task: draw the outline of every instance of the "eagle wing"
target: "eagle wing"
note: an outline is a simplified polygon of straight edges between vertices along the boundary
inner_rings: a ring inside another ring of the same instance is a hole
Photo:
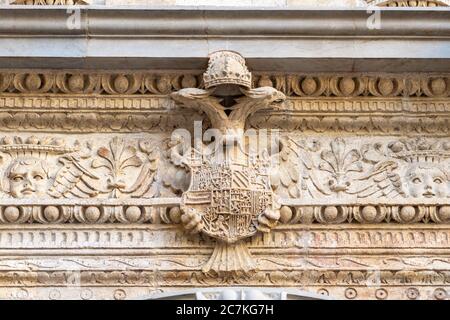
[[[301,194],[300,189],[300,171],[298,165],[298,160],[297,153],[288,139],[282,137],[279,141],[281,147],[279,152],[271,156],[271,169],[270,180],[272,188],[277,195],[281,198],[299,198]]]
[[[48,194],[53,197],[58,198],[66,198],[75,197],[84,198],[93,197],[98,194],[95,184],[99,178],[83,166],[81,162],[83,156],[78,153],[73,153],[62,156],[59,161],[63,166],[58,171],[52,185],[49,189]]]
[[[377,197],[383,197],[394,198],[400,196],[405,196],[405,192],[402,188],[401,178],[399,174],[394,171],[399,167],[396,162],[389,160],[390,161],[385,161],[375,164],[369,172],[358,178],[359,181],[364,181],[363,187],[348,193],[357,194],[358,198]]]

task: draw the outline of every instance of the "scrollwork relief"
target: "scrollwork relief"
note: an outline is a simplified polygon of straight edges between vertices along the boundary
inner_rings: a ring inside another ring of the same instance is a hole
[[[152,198],[162,196],[169,197],[179,195],[179,190],[186,188],[186,183],[178,181],[190,178],[185,169],[181,169],[184,175],[177,175],[176,166],[170,158],[171,147],[165,138],[162,143],[150,138],[125,139],[117,136],[108,140],[103,138],[99,141],[85,140],[75,140],[71,143],[67,143],[63,138],[43,136],[29,136],[24,138],[17,136],[5,136],[0,143],[0,149],[2,177],[1,182],[3,198],[68,198]],[[174,176],[167,174],[170,169],[174,170]]]
[[[450,154],[450,145],[446,139],[434,139],[416,138],[402,139],[391,141],[384,139],[380,142],[367,143],[363,142],[356,142],[352,139],[335,138],[328,143],[324,143],[315,151],[308,151],[306,155],[303,147],[292,138],[288,138],[292,141],[289,146],[295,156],[291,163],[300,164],[301,178],[295,185],[302,186],[303,191],[301,198],[325,199],[331,196],[352,199],[384,199],[403,198],[432,199],[448,199],[450,195],[450,179],[448,169]],[[286,169],[293,166],[283,163],[279,164]],[[356,147],[347,147],[351,144]]]
[[[450,145],[446,139],[413,138],[393,140],[388,138],[377,139],[367,138],[356,140],[352,138],[320,139],[287,137],[281,134],[274,150],[268,150],[265,160],[254,158],[261,163],[267,160],[267,181],[279,201],[294,199],[301,206],[311,201],[323,207],[336,198],[350,205],[355,201],[376,202],[387,205],[396,199],[400,205],[409,199],[425,199],[432,205],[446,205],[450,196],[450,181],[448,167],[450,156]],[[187,165],[196,149],[185,149],[189,142],[182,138],[161,138],[147,137],[125,138],[117,136],[97,141],[86,139],[71,139],[70,143],[59,137],[7,135],[2,138],[0,148],[2,177],[1,181],[3,198],[59,199],[70,198],[126,199],[139,198],[145,199],[179,197],[188,190],[192,172]],[[283,220],[292,220],[296,210],[282,209]],[[366,208],[364,212],[379,211]],[[204,150],[211,150],[213,144]],[[301,219],[307,219],[306,212]]]

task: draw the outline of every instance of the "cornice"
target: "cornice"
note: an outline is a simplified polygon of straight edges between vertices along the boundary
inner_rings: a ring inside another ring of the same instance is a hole
[[[71,35],[82,34],[92,36],[126,36],[132,38],[180,36],[184,37],[198,36],[202,37],[229,36],[245,37],[252,36],[263,37],[278,36],[282,37],[305,36],[382,36],[409,36],[413,37],[448,36],[450,25],[448,21],[449,12],[448,8],[379,8],[386,22],[393,22],[383,28],[370,30],[367,26],[367,8],[269,8],[223,7],[190,7],[100,6],[53,6],[35,7],[17,5],[0,7],[0,16],[2,20],[0,31],[2,35]],[[80,27],[73,29],[67,28],[67,9],[79,9],[82,18]],[[247,22],[246,29],[235,23],[236,19]],[[11,22],[15,19],[15,28],[11,28]],[[318,23],[332,19],[328,24]],[[171,22],[181,19],[180,23],[175,24]]]
[[[226,48],[240,52],[247,60],[249,67],[255,71],[290,70],[294,71],[307,70],[373,71],[377,70],[430,71],[448,71],[448,63],[444,63],[450,56],[448,41],[450,33],[450,11],[446,8],[380,8],[381,18],[381,29],[368,29],[367,22],[371,14],[366,8],[352,9],[287,9],[209,8],[172,8],[82,6],[77,8],[81,18],[79,28],[68,29],[67,22],[74,7],[59,6],[54,7],[9,6],[0,8],[0,67],[46,67],[59,68],[70,67],[87,68],[104,67],[190,69],[204,69],[209,53]]]

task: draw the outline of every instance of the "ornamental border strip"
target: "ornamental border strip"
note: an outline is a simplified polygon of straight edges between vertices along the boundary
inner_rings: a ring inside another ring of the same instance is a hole
[[[27,224],[31,223],[54,224],[80,223],[85,224],[105,224],[109,223],[138,224],[176,224],[181,223],[180,198],[160,198],[154,199],[101,200],[92,201],[80,199],[69,200],[40,200],[39,202],[26,200],[9,200],[1,199],[0,204],[0,224]],[[284,224],[309,224],[313,223],[330,224],[361,223],[359,224],[396,223],[408,224],[415,223],[429,223],[446,224],[450,223],[450,201],[419,202],[415,201],[389,201],[381,203],[374,201],[359,201],[355,203],[346,203],[342,202],[319,204],[308,201],[286,199],[282,199],[281,215],[280,222]]]
[[[35,71],[26,73],[10,71],[0,71],[0,93],[11,93],[22,94],[26,93],[47,94],[85,94],[108,95],[128,94],[145,95],[165,95],[184,88],[200,87],[204,86],[202,75],[197,72],[182,73],[120,72],[85,72],[78,70],[68,70],[63,72]],[[321,74],[261,74],[255,74],[252,80],[254,87],[271,86],[289,96],[308,97],[355,97],[359,96],[378,97],[426,97],[433,98],[450,96],[450,78],[448,74],[380,74],[343,73]]]

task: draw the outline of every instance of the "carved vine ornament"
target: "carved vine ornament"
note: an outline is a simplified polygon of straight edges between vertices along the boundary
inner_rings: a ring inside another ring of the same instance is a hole
[[[180,107],[204,114],[210,130],[200,129],[200,139],[186,130],[175,131],[170,138],[165,133],[133,135],[106,134],[98,140],[75,134],[70,137],[56,134],[50,137],[40,134],[5,135],[0,141],[1,181],[0,224],[31,223],[181,223],[186,230],[213,238],[217,243],[212,256],[202,269],[208,273],[239,275],[253,271],[257,266],[246,246],[246,239],[259,232],[268,232],[279,223],[328,224],[351,223],[450,223],[450,143],[447,138],[331,137],[318,139],[271,130],[266,131],[267,143],[258,144],[255,152],[246,124],[247,119],[256,113],[265,111],[284,112],[287,107],[285,92],[292,90],[299,95],[316,92],[320,96],[326,90],[337,92],[362,92],[363,88],[373,93],[390,91],[433,92],[448,95],[448,78],[436,78],[417,82],[418,88],[405,87],[405,81],[363,80],[352,78],[328,78],[324,83],[321,78],[296,80],[297,85],[288,90],[282,77],[258,77],[258,87],[254,88],[255,81],[241,56],[233,52],[221,51],[211,55],[207,70],[202,77],[180,77],[165,82],[164,88],[156,77],[150,81],[122,76],[95,77],[85,76],[69,76],[19,75],[0,78],[0,90],[69,90],[104,90],[108,93],[132,93],[142,87],[167,93]]]

